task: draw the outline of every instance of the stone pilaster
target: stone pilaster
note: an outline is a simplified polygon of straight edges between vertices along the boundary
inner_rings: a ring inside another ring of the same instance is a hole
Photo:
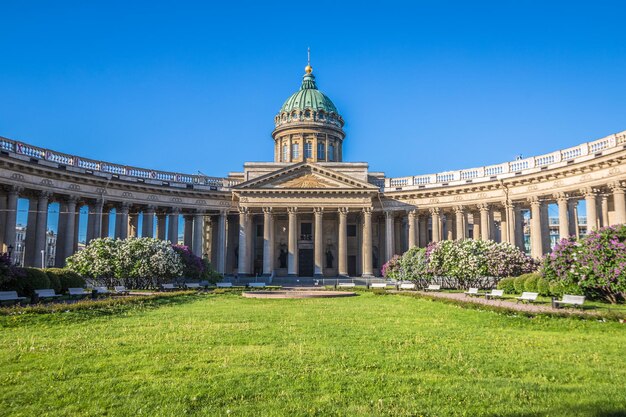
[[[62,265],[65,265],[65,261],[68,257],[72,255],[74,251],[74,238],[76,230],[76,212],[77,200],[75,196],[70,196],[67,200],[66,204],[67,212],[67,220],[63,234],[63,260]],[[57,238],[57,242],[61,236],[61,233],[58,233]],[[59,249],[57,247],[57,252]]]
[[[298,228],[297,207],[289,207],[288,210],[288,275],[294,277],[298,275],[297,261],[298,237],[299,233]]]
[[[427,246],[429,242],[428,237],[428,216],[425,214],[421,214],[423,215],[419,215],[419,246],[421,247],[425,247]]]
[[[463,206],[456,206],[454,209],[455,214],[456,226],[456,240],[464,240],[466,237],[466,217],[465,210]]]
[[[340,276],[348,276],[347,261],[347,222],[348,208],[340,208],[338,211],[338,215],[339,219],[338,224],[338,274]]]
[[[530,224],[531,256],[534,258],[541,258],[543,255],[543,244],[542,221],[542,210],[543,202],[537,197],[530,197],[529,201],[531,208],[531,226]]]
[[[323,249],[323,208],[319,207],[314,209],[314,275],[317,277],[323,277],[323,258],[324,254]]]
[[[270,276],[274,269],[274,222],[273,211],[271,207],[263,207],[264,226],[263,229],[264,234],[263,249],[263,275]]]
[[[441,228],[440,209],[437,207],[429,209],[431,216],[431,222],[432,242],[439,242],[441,239]]]
[[[183,217],[184,221],[183,242],[184,245],[191,249],[193,244],[193,226],[194,216],[186,213]]]
[[[600,197],[601,215],[601,219],[600,223],[602,227],[606,227],[610,225],[609,222],[608,194],[602,194]]]
[[[585,197],[587,217],[587,231],[596,230],[598,227],[597,201],[597,190],[593,188],[589,187],[581,190]]]
[[[163,213],[159,213],[158,215],[157,213],[157,238],[161,240],[166,240],[167,236],[166,235],[166,223],[167,215]]]
[[[371,226],[372,222],[371,219],[372,211],[371,207],[364,208],[362,213],[363,219],[362,242],[362,277],[373,277],[372,258],[372,237]]]
[[[204,224],[204,212],[198,211],[193,215],[192,222],[192,250],[195,255],[199,257],[203,257],[203,246]]]
[[[408,212],[408,245],[409,249],[413,248],[413,247],[417,246],[418,236],[417,223],[416,218],[417,214],[416,210],[412,210]]]
[[[178,244],[179,234],[179,219],[180,209],[176,207],[171,208],[168,218],[168,240],[173,244]]]
[[[485,203],[478,206],[480,213],[480,222],[481,240],[489,240],[491,236],[490,223],[490,205]]]

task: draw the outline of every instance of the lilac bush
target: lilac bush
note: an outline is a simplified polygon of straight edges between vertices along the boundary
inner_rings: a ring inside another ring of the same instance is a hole
[[[626,225],[620,225],[603,228],[596,231],[592,231],[586,236],[578,241],[571,239],[565,239],[558,243],[551,254],[545,257],[542,271],[543,277],[552,283],[567,287],[578,286],[586,296],[602,298],[612,303],[622,301],[626,292]]]

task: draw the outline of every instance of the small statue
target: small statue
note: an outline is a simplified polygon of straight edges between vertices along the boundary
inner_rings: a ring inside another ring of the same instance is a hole
[[[333,265],[334,257],[331,250],[329,248],[326,253],[326,268],[333,268]]]
[[[280,268],[287,268],[287,251],[283,248],[281,248],[280,251],[279,257],[278,257]]]

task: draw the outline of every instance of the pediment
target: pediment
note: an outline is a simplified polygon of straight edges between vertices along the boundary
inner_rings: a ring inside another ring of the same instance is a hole
[[[306,190],[331,191],[351,190],[374,191],[378,191],[377,187],[346,175],[315,164],[306,163],[302,163],[278,170],[274,172],[240,184],[235,187],[238,190],[244,191],[251,190],[293,190],[302,191]]]

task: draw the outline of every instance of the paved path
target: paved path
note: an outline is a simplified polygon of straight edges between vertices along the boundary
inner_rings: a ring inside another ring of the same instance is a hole
[[[429,292],[417,291],[415,292],[427,296],[438,298],[443,298],[478,304],[488,305],[501,307],[517,311],[540,313],[566,313],[581,314],[579,313],[595,315],[601,312],[592,310],[593,311],[570,308],[563,308],[557,309],[548,304],[539,304],[517,303],[514,301],[502,299],[485,299],[485,297],[467,296],[462,293],[436,292]]]

